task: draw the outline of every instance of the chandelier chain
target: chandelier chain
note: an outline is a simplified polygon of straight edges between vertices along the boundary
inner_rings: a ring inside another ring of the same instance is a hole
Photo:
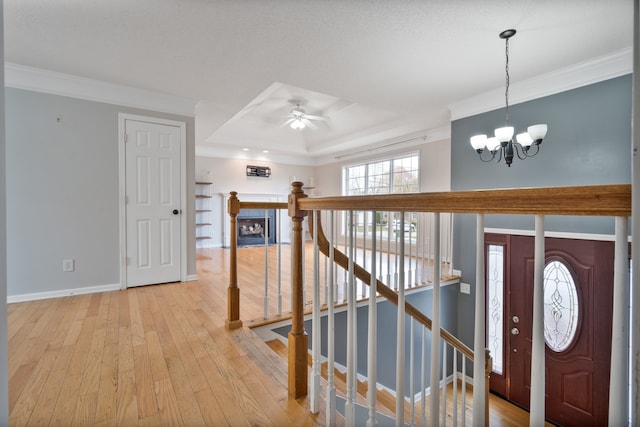
[[[509,115],[509,99],[508,99],[510,79],[509,72],[509,38],[505,38],[505,54],[506,58],[505,65],[506,83],[505,88],[505,125],[509,124],[508,123]]]

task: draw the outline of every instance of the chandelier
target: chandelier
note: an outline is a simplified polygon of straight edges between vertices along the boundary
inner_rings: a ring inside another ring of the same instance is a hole
[[[514,127],[508,125],[509,111],[509,86],[510,82],[509,75],[509,39],[516,34],[516,29],[507,29],[499,34],[500,38],[505,40],[505,51],[506,63],[505,67],[506,77],[505,102],[505,126],[495,129],[493,137],[488,137],[484,134],[476,135],[470,138],[471,147],[476,151],[483,162],[490,162],[497,158],[497,163],[504,159],[508,167],[510,167],[515,153],[520,160],[535,156],[539,151],[541,143],[547,132],[547,124],[537,124],[528,127],[527,131],[516,135],[516,141],[513,140],[514,131]],[[490,156],[482,157],[485,151],[489,152]]]

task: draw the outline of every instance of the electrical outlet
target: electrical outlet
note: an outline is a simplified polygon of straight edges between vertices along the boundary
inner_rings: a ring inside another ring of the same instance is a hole
[[[470,294],[470,284],[461,282],[460,285],[460,292],[464,294]]]
[[[63,264],[62,268],[63,272],[73,272],[74,270],[74,259],[63,259]]]

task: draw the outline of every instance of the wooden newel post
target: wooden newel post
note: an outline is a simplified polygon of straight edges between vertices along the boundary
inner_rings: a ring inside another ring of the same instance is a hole
[[[291,267],[292,281],[292,326],[288,336],[288,391],[290,396],[296,399],[308,395],[308,370],[307,366],[308,354],[308,336],[304,329],[303,271],[302,248],[303,243],[302,232],[302,223],[308,212],[298,209],[297,201],[301,198],[307,197],[302,190],[303,182],[293,182],[291,192],[288,198],[288,213],[292,221],[293,238],[292,243],[292,263]]]
[[[489,349],[485,349],[485,426],[489,427],[489,402],[490,384],[490,380],[492,371],[492,367],[493,361]]]
[[[229,276],[228,299],[228,316],[225,322],[226,328],[230,330],[242,327],[242,322],[240,319],[240,294],[237,282],[237,216],[240,210],[240,202],[237,196],[237,192],[232,191],[228,200],[228,212],[230,219],[230,261]]]

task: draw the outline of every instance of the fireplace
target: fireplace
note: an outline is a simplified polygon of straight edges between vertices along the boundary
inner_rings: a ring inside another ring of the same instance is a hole
[[[237,246],[263,245],[265,242],[265,235],[269,244],[276,244],[276,220],[275,210],[271,209],[267,210],[259,209],[241,209],[236,219],[237,225]]]

